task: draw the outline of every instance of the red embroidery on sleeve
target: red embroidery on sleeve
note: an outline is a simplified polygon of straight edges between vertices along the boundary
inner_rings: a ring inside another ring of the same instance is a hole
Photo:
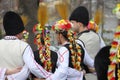
[[[64,56],[63,58],[64,54],[69,50],[66,50],[63,54],[57,53],[61,56],[60,57],[59,59],[61,63],[64,61]]]

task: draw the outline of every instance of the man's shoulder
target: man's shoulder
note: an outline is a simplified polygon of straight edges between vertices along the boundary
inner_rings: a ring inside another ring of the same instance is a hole
[[[4,41],[2,40],[4,39],[0,39],[0,42]]]
[[[16,42],[14,43],[20,43],[28,45],[28,43],[24,41],[18,39],[14,40],[10,40],[0,39],[0,42],[14,42],[12,43]]]
[[[58,51],[59,52],[65,52],[69,51],[67,47],[65,46],[61,46]]]
[[[30,45],[26,42],[21,40],[17,40],[17,41],[21,47],[22,46],[24,48],[25,48]]]
[[[0,41],[0,45],[4,44],[3,45],[7,42],[6,41],[5,42],[2,38]]]
[[[19,40],[22,44],[29,45],[27,42],[20,40]]]
[[[58,49],[61,50],[66,50],[67,49],[66,46],[62,46]]]
[[[90,36],[91,34],[91,36],[95,35],[98,36],[98,34],[93,31],[88,31],[90,32],[85,32],[80,35],[83,36]]]
[[[78,36],[79,39],[83,41],[86,40],[88,40],[91,39],[89,40],[94,39],[98,39],[99,41],[99,37],[98,34],[92,31],[87,32],[89,33],[83,33],[82,35]]]

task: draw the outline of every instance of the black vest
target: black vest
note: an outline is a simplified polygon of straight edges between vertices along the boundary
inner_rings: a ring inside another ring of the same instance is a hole
[[[53,51],[51,51],[51,56],[52,68],[52,73],[54,73],[56,68],[56,65],[58,57],[57,53]],[[43,66],[43,64],[40,59],[39,56],[39,51],[37,50],[38,51],[34,51],[34,55],[36,62],[42,66]]]
[[[69,46],[71,44],[65,44],[67,45],[63,45],[69,50],[69,67],[73,68],[73,65],[71,61],[72,61],[71,58],[71,52]],[[77,44],[81,47],[81,55],[82,53],[81,58],[81,64],[80,65],[83,70],[84,68],[83,64],[84,56],[84,52],[85,54],[84,50],[81,45]]]

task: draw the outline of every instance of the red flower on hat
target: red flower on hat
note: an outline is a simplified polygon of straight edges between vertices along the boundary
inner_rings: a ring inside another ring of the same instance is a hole
[[[57,21],[55,25],[54,24],[52,28],[56,30],[69,30],[70,29],[72,25],[71,24],[68,20],[59,20],[61,21]]]
[[[67,25],[66,23],[66,28],[68,31],[71,27],[71,24],[69,23]]]
[[[52,29],[53,30],[55,30],[55,26],[53,24]]]
[[[117,41],[113,41],[112,44],[113,45],[118,45],[118,42]]]

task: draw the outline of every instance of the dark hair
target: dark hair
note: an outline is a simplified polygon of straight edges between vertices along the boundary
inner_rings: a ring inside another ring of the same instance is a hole
[[[68,31],[64,30],[65,31],[62,30],[60,31],[55,31],[57,32],[55,33],[62,34],[62,36],[63,36],[65,40],[69,41],[68,36]]]

